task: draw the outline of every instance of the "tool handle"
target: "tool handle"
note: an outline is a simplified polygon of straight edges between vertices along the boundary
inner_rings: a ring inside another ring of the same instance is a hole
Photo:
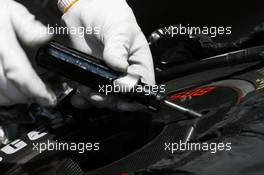
[[[89,87],[95,90],[100,90],[99,84],[102,88],[102,85],[113,85],[113,81],[120,77],[121,73],[113,70],[106,65],[101,61],[89,55],[82,53],[78,51],[64,46],[55,42],[51,42],[51,43],[44,47],[40,48],[37,54],[36,60],[38,65],[47,69],[55,72],[72,80],[76,81]],[[154,93],[150,89],[146,89],[138,93],[133,92],[122,94],[133,100],[135,100],[151,108],[155,109],[159,108],[159,104],[157,98],[158,92]],[[144,83],[139,82],[138,85],[143,87],[146,86]],[[150,95],[144,95],[148,93]]]
[[[47,45],[39,49],[36,58],[37,64],[42,67],[60,74],[68,78],[88,86],[94,89],[99,89],[98,85],[104,85],[113,84],[113,81],[119,77],[121,73],[113,70],[106,65],[101,61],[89,55],[82,53],[78,51],[64,46],[55,42],[52,42]]]
[[[39,49],[36,59],[37,63],[41,66],[50,70],[58,73],[66,77],[95,89],[95,90],[99,88],[99,85],[113,85],[113,81],[122,75],[118,72],[113,70],[106,65],[102,62],[89,55],[85,54],[73,49],[66,47],[52,41],[50,44],[46,46]],[[157,111],[160,108],[160,104],[165,102],[166,105],[182,113],[192,117],[201,117],[200,114],[192,110],[164,101],[163,95],[159,93],[159,91],[154,92],[151,87],[143,83],[139,82],[136,87],[139,91],[130,92],[125,94],[124,95],[145,105],[150,109]]]

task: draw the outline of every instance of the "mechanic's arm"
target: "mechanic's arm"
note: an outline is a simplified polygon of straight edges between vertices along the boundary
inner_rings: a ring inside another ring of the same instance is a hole
[[[139,26],[138,25],[133,12],[125,0],[58,0],[58,8],[63,12],[62,21],[69,27],[84,27],[90,31],[92,29],[94,33],[87,33],[83,36],[79,35],[71,35],[72,47],[81,51],[92,55],[102,60],[112,68],[125,74],[114,82],[120,85],[125,86],[130,88],[136,84],[139,79],[143,82],[151,85],[155,84],[152,56],[146,39]],[[72,100],[73,103],[81,106],[87,104],[88,101],[99,107],[118,108],[127,109],[130,104],[123,101],[116,102],[116,98],[109,96],[104,96],[90,90],[89,88],[80,87],[79,89],[81,93],[76,95]],[[135,107],[134,103],[129,106]]]
[[[47,34],[47,29],[40,22],[36,21],[34,16],[28,12],[26,8],[20,4],[12,0],[1,1],[0,20],[0,106],[21,103],[36,102],[43,105],[56,105],[56,97],[50,92],[49,92],[44,84],[33,69],[24,51],[20,45],[20,42],[29,47],[45,43],[52,37]]]

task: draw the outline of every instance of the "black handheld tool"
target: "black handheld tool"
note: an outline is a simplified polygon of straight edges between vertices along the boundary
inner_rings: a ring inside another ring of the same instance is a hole
[[[73,49],[66,47],[52,41],[50,44],[46,46],[39,49],[38,53],[36,58],[38,65],[47,69],[58,73],[66,77],[83,84],[88,86],[96,90],[98,89],[99,85],[113,85],[113,81],[120,77],[121,73],[113,70],[106,65],[101,61],[89,55],[85,54]],[[129,93],[124,95],[143,104],[154,110],[159,110],[161,103],[180,112],[190,117],[195,118],[199,118],[203,116],[197,112],[178,105],[170,102],[164,99],[162,94],[158,92],[154,92],[149,89],[141,88],[145,90],[139,93],[137,92]],[[149,87],[142,83],[139,83],[140,86],[145,87]]]

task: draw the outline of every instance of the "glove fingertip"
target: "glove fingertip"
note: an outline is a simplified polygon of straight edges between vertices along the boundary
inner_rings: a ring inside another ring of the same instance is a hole
[[[139,76],[135,76],[130,74],[128,74],[115,80],[114,83],[122,87],[122,90],[126,90],[124,91],[127,92],[137,84],[139,80]]]
[[[105,63],[113,69],[117,71],[124,72],[126,72],[129,65],[128,60],[128,53],[126,49],[122,46],[117,47],[111,46],[106,46],[104,50],[103,56],[104,58]]]
[[[49,106],[53,107],[56,106],[57,102],[57,99],[55,95],[52,91],[47,91],[46,96],[42,97],[37,97],[36,100],[37,103],[43,106]]]

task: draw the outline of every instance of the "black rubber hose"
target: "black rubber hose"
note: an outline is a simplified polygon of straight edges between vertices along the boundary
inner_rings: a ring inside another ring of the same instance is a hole
[[[233,66],[246,63],[264,61],[263,56],[264,46],[256,46],[258,47],[254,47],[237,51],[224,54],[212,57],[198,61],[183,65],[174,67],[159,73],[156,78],[156,79],[164,81],[166,81],[170,80],[174,78],[180,77],[191,74],[211,69],[228,66]]]

